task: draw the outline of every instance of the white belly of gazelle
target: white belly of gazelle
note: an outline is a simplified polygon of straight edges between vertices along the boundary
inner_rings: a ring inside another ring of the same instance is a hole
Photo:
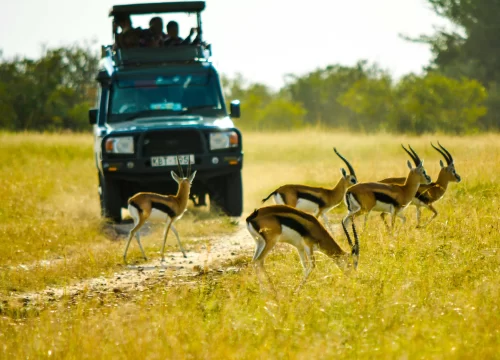
[[[280,242],[288,243],[289,244],[294,246],[298,248],[302,248],[303,246],[303,239],[301,235],[296,231],[282,224],[281,229],[282,229],[280,238]]]
[[[303,199],[298,199],[297,203],[296,208],[302,211],[315,214],[319,211],[319,205],[309,200]]]
[[[390,213],[393,211],[394,207],[392,204],[384,203],[385,202],[376,201],[376,203],[372,211],[385,212]]]

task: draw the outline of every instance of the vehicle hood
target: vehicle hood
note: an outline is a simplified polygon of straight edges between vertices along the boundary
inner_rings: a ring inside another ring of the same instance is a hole
[[[183,115],[179,116],[166,116],[144,117],[139,118],[129,121],[124,122],[107,124],[106,126],[109,131],[117,132],[126,131],[138,131],[150,129],[167,129],[171,127],[187,126],[190,127],[207,127],[230,128],[234,127],[232,120],[228,117],[209,117],[197,115]]]

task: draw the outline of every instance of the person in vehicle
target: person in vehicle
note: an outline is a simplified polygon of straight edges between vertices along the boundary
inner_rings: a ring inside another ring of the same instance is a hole
[[[171,46],[195,44],[199,42],[199,35],[191,42],[191,38],[195,32],[199,32],[197,28],[191,28],[189,35],[186,39],[182,39],[179,35],[179,27],[177,21],[171,21],[166,25],[167,33],[167,38],[164,42],[164,46],[169,47]]]
[[[113,30],[115,34],[115,48],[131,48],[138,47],[140,44],[142,29],[140,28],[134,28],[129,15],[116,15],[113,24]],[[121,27],[121,33],[116,33],[117,27]]]
[[[167,39],[167,35],[163,31],[163,20],[159,17],[152,17],[149,23],[149,29],[145,30],[144,31],[141,41],[141,46],[150,47],[158,47],[163,46],[164,41]]]

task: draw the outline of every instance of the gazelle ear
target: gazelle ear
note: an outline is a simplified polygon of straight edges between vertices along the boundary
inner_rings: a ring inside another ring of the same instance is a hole
[[[173,170],[172,169],[171,174],[172,178],[179,184],[179,183],[181,180]]]
[[[195,176],[197,171],[196,170],[189,176],[189,179],[190,185],[194,179]]]
[[[412,168],[411,162],[408,160],[407,163],[408,168],[411,170]]]
[[[444,161],[440,160],[440,165],[442,169],[444,166],[443,162]]]
[[[347,176],[346,170],[344,168],[340,168],[341,173],[344,178],[348,177]]]

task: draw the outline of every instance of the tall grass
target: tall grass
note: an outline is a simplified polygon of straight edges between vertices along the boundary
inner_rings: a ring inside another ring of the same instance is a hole
[[[500,182],[498,171],[500,160],[500,135],[483,135],[474,137],[365,135],[305,131],[273,134],[246,133],[244,175],[245,215],[260,205],[260,200],[279,185],[289,182],[333,186],[339,178],[342,162],[333,152],[333,145],[354,165],[360,182],[407,174],[407,156],[399,145],[410,143],[424,161],[424,165],[433,179],[437,178],[440,156],[428,142],[438,140],[453,154],[462,183],[450,185],[443,199],[435,205],[440,215],[425,229],[415,229],[415,211],[412,206],[406,211],[407,223],[393,236],[387,234],[378,216],[371,217],[366,231],[360,233],[361,252],[358,272],[346,278],[327,258],[318,256],[318,265],[299,295],[291,295],[302,274],[297,254],[285,245],[270,254],[266,266],[278,292],[277,301],[265,285],[261,293],[253,267],[245,266],[252,254],[243,255],[240,272],[201,276],[193,285],[153,285],[143,291],[124,293],[104,292],[90,296],[83,295],[47,304],[39,311],[12,312],[6,309],[0,321],[1,354],[9,358],[143,358],[147,359],[294,358],[300,359],[345,357],[354,358],[497,358],[499,353],[500,239]],[[0,193],[2,214],[0,264],[4,266],[72,252],[65,266],[45,277],[33,273],[23,278],[23,288],[42,288],[49,283],[115,271],[123,243],[112,242],[99,232],[95,178],[89,137],[68,135],[59,137],[5,134],[0,137],[2,175]],[[338,223],[346,211],[343,205],[330,214],[331,221]],[[2,269],[4,290],[13,273]],[[88,266],[89,250],[97,261]],[[336,234],[338,241],[347,248],[343,235]],[[189,233],[206,231],[202,225]],[[424,219],[432,214],[423,210]]]

